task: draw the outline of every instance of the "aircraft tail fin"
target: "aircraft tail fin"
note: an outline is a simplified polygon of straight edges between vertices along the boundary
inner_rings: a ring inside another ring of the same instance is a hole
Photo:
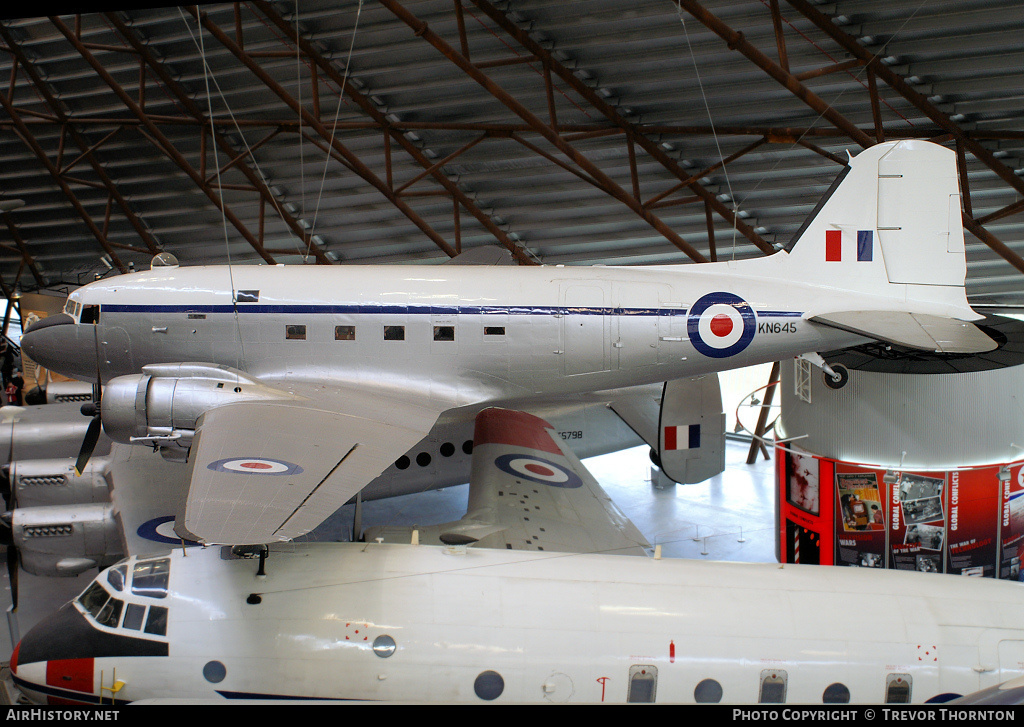
[[[917,348],[965,352],[991,349],[995,345],[972,325],[964,326],[953,322],[974,321],[982,318],[971,309],[965,295],[966,260],[955,152],[932,143],[916,139],[879,144],[856,155],[797,233],[784,263],[797,279],[821,282],[835,280],[837,290],[858,294],[858,305],[837,312],[835,301],[823,300],[819,310],[809,312],[812,320]],[[892,320],[883,323],[876,312],[890,311]]]

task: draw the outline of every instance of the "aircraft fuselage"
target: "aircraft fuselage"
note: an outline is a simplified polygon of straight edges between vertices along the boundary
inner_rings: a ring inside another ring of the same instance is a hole
[[[477,403],[600,390],[691,376],[850,345],[865,339],[804,320],[806,310],[825,308],[835,289],[772,279],[770,260],[759,260],[758,277],[744,275],[743,262],[650,268],[504,267],[268,267],[164,268],[93,283],[72,294],[68,307],[78,322],[87,319],[90,306],[100,306],[98,325],[57,326],[27,336],[26,351],[43,365],[90,380],[134,373],[146,364],[198,361],[231,366],[263,380],[336,381],[373,388],[411,390],[452,407]],[[872,309],[867,295],[858,301],[858,309]]]
[[[129,559],[119,579],[102,572],[89,590],[26,635],[11,662],[18,685],[38,701],[54,698],[96,703],[100,696],[125,701],[154,698],[391,700],[419,702],[620,702],[645,698],[660,702],[690,702],[715,696],[723,702],[753,703],[766,700],[806,705],[843,697],[852,703],[922,702],[942,694],[964,695],[1020,675],[1024,626],[1020,621],[1020,586],[981,578],[957,585],[947,577],[863,569],[716,563],[638,557],[474,549],[459,553],[442,547],[358,543],[273,545],[262,578],[255,559],[230,559],[227,548],[176,550],[172,555]],[[164,556],[169,577],[161,587],[154,577]]]

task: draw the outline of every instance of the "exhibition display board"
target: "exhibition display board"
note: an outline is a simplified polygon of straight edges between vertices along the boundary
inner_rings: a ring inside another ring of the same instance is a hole
[[[921,470],[901,471],[825,458],[791,448],[776,447],[776,472],[778,488],[778,552],[781,562],[901,569],[1019,580],[1021,558],[1024,553],[1024,461],[936,471]]]

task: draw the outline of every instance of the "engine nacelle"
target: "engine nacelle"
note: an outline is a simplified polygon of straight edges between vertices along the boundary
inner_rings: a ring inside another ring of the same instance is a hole
[[[109,484],[106,477],[110,460],[105,457],[94,457],[86,465],[81,476],[76,476],[74,470],[76,459],[55,459],[19,460],[11,463],[8,470],[11,486],[15,493],[15,501],[19,508],[40,506],[103,503],[109,503]]]
[[[297,398],[285,392],[268,386],[241,372],[226,366],[199,363],[144,365],[142,373],[114,378],[104,386],[101,408],[102,420],[105,432],[114,441],[186,450],[190,447],[199,417],[210,409],[251,400],[284,400]]]
[[[11,524],[14,543],[19,548],[22,568],[32,574],[42,576],[75,576],[93,567],[104,568],[124,558],[124,548],[121,537],[121,531],[114,514],[113,505],[99,504],[18,508],[11,515]]]

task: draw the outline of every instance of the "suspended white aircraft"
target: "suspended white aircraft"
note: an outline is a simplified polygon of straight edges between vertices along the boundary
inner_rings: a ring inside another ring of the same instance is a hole
[[[35,702],[69,705],[140,701],[389,700],[408,702],[543,702],[916,703],[965,695],[1024,675],[1024,594],[1019,583],[870,569],[718,563],[646,557],[650,546],[599,487],[554,430],[536,416],[490,408],[477,417],[468,513],[462,520],[417,531],[386,529],[371,533],[369,543],[277,543],[267,546],[175,548],[174,553],[143,551],[100,573],[84,592],[26,633],[10,659],[16,685]],[[152,493],[145,476],[137,476],[136,492]]]
[[[786,252],[751,260],[659,267],[262,266],[197,268],[163,267],[88,284],[70,295],[64,314],[44,319],[24,334],[23,350],[45,367],[67,375],[104,382],[101,421],[109,437],[188,452],[191,485],[176,527],[181,535],[210,543],[259,543],[291,539],[308,532],[423,438],[443,412],[460,409],[470,417],[487,404],[524,406],[533,399],[678,379],[805,354],[838,349],[876,338],[923,349],[956,352],[991,350],[996,344],[969,321],[979,320],[963,293],[966,270],[955,153],[925,141],[902,141],[876,145],[857,156]],[[667,472],[700,448],[700,425],[661,412],[658,449]]]

